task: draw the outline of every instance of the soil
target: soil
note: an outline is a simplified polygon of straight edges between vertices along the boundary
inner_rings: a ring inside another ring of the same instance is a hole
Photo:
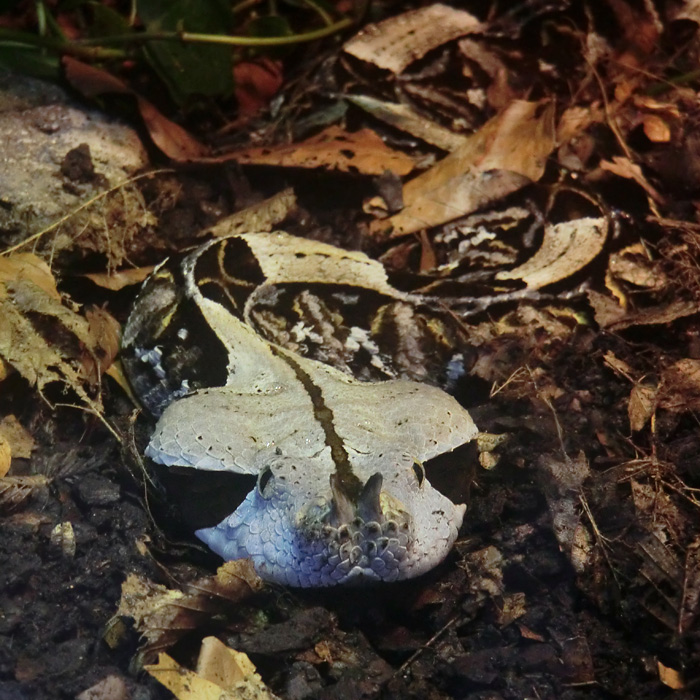
[[[236,601],[212,596],[202,604],[207,613],[187,621],[163,646],[178,662],[193,669],[201,640],[211,634],[250,657],[267,686],[282,699],[517,699],[696,698],[700,676],[698,508],[700,437],[696,384],[668,373],[680,360],[700,358],[698,312],[608,328],[596,322],[591,297],[566,297],[585,278],[603,293],[609,256],[643,237],[654,248],[656,271],[671,282],[636,310],[700,299],[698,226],[689,215],[685,226],[649,225],[644,195],[626,181],[619,189],[600,187],[610,207],[631,200],[618,238],[601,259],[529,306],[512,300],[468,319],[479,340],[469,349],[475,369],[488,364],[501,381],[488,382],[476,370],[460,396],[483,432],[508,435],[494,468],[477,467],[466,518],[454,551],[443,564],[418,580],[366,589],[296,591],[269,585]],[[37,443],[30,459],[13,459],[12,476],[39,475],[44,479],[21,493],[0,519],[0,700],[108,699],[157,700],[173,696],[142,668],[156,659],[160,644],[130,617],[117,615],[124,582],[130,574],[182,591],[215,572],[220,562],[184,533],[140,469],[138,457],[152,425],[111,378],[103,378],[104,412],[122,440],[118,440],[94,414],[65,406],[76,398],[54,384],[39,392],[16,374],[3,381],[1,413],[15,416]],[[244,202],[243,191],[269,197],[289,182],[289,171],[221,167],[176,175],[180,195],[165,206],[166,185],[143,183],[143,200],[158,210],[160,224],[134,244],[134,261],[145,264],[191,242],[192,228],[202,228]],[[283,225],[289,231],[380,254],[388,249],[363,235],[361,204],[374,187],[367,177],[293,171],[299,205]],[[78,303],[104,305],[123,323],[136,288],[112,293],[80,278],[96,261],[70,259],[60,289]],[[664,389],[652,421],[630,430],[630,391],[646,382]],[[694,193],[681,192],[676,200],[690,210]],[[484,334],[499,321],[510,330]],[[558,310],[541,322],[544,307]],[[108,677],[116,686],[99,686]]]

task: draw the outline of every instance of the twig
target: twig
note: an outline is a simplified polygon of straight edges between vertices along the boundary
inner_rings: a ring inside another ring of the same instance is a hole
[[[30,236],[23,241],[0,252],[0,256],[8,255],[25,246],[37,240],[63,223],[84,209],[110,194],[124,187],[144,178],[156,175],[175,172],[172,168],[167,168],[146,172],[122,182],[98,194],[82,204],[44,229]]]
[[[418,649],[397,669],[393,675],[395,677],[403,674],[406,670],[424,651],[432,646],[460,617],[456,616],[452,618],[426,642],[423,646]]]

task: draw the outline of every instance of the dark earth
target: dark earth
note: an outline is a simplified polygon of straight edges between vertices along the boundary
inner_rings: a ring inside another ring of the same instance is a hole
[[[579,189],[592,196],[616,222],[616,231],[594,262],[528,299],[503,298],[462,319],[475,341],[462,349],[472,370],[458,394],[483,432],[508,435],[494,467],[485,470],[469,455],[475,475],[461,536],[447,561],[419,580],[364,589],[300,591],[269,586],[238,599],[203,594],[200,607],[159,646],[131,617],[117,615],[124,580],[133,573],[168,588],[190,592],[221,563],[197,544],[162,497],[161,485],[144,474],[138,457],[153,426],[112,378],[104,377],[101,390],[106,414],[120,441],[92,413],[65,406],[78,398],[56,382],[39,392],[15,372],[2,381],[1,414],[15,416],[37,444],[30,459],[13,459],[11,475],[45,477],[3,507],[0,523],[0,700],[86,699],[155,700],[173,696],[141,668],[164,649],[185,667],[194,668],[201,639],[211,634],[250,657],[270,690],[284,699],[521,699],[694,698],[700,682],[700,631],[697,620],[700,597],[700,379],[668,374],[675,362],[700,360],[700,228],[697,205],[700,182],[692,173],[679,181],[677,169],[700,157],[697,113],[681,113],[669,143],[653,144],[635,127],[625,133],[647,176],[665,200],[654,213],[642,185],[630,179],[602,176],[596,161],[621,153],[614,132],[603,123],[590,128],[591,154],[576,179],[553,157],[542,180],[491,207],[493,211],[516,203],[542,210],[558,183],[572,187],[561,196],[559,216],[574,218],[582,208]],[[220,218],[293,185],[298,203],[278,227],[395,261],[394,282],[413,289],[420,267],[418,244],[392,256],[394,242],[370,237],[362,202],[388,186],[360,174],[221,164],[180,169],[167,183],[178,182],[178,196],[165,198],[166,185],[156,179],[142,181],[142,195],[160,222],[132,246],[127,259],[137,265],[151,264],[194,243],[196,234]],[[540,43],[545,28],[583,22],[580,13],[561,2],[559,9],[532,13],[516,34],[491,38],[529,57],[523,73],[544,57],[559,67],[529,84],[513,67],[513,89],[521,98],[555,95],[569,103],[598,99],[598,87],[560,35],[554,45]],[[630,307],[618,325],[603,323],[587,290],[605,294],[610,256],[644,240],[653,274],[666,282],[651,289],[627,284]],[[77,303],[104,306],[123,324],[138,285],[114,293],[79,276],[106,268],[103,258],[72,251],[55,260],[61,291]],[[665,22],[657,45],[638,60],[651,73],[691,64],[700,52],[697,25]],[[311,107],[314,81],[325,87],[337,47],[299,59],[288,95],[302,94]],[[660,388],[652,422],[630,429],[630,391],[646,383]],[[85,149],[56,168],[77,183],[95,174]],[[615,30],[601,28],[614,11],[612,2],[594,6],[589,38],[599,32],[614,44]],[[449,297],[494,296],[489,284],[460,279]],[[372,122],[395,150],[431,150]],[[518,228],[508,233],[522,260],[532,253],[533,242]],[[679,300],[694,306],[691,313],[659,315]],[[334,64],[336,87],[350,82],[346,65]],[[353,111],[346,120],[352,127],[367,126],[368,116]],[[649,25],[641,2],[629,4],[643,28]],[[442,70],[453,59],[428,56]],[[96,686],[110,676],[117,690]],[[474,3],[473,12],[486,12],[490,3]],[[614,48],[633,43],[628,32]]]

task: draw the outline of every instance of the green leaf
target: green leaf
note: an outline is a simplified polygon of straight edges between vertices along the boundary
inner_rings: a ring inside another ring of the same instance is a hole
[[[57,80],[60,76],[60,61],[57,55],[33,46],[21,45],[3,41],[0,45],[0,67],[35,77]]]
[[[133,31],[124,17],[113,9],[97,2],[91,2],[89,6],[92,12],[92,22],[89,28],[90,36],[97,37],[124,34]]]
[[[232,54],[230,47],[200,43],[187,43],[179,41],[166,41],[150,40],[143,49],[148,61],[167,86],[173,99],[181,106],[195,96],[228,96],[233,90]],[[206,34],[227,34],[232,24],[232,16],[229,6],[221,0],[140,0],[138,7],[140,16],[148,32],[169,31],[182,31]]]

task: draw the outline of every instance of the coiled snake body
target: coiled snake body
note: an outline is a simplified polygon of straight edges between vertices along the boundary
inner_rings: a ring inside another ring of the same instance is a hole
[[[409,342],[400,361],[390,361],[371,329],[380,313],[409,313],[412,300],[389,285],[383,267],[365,256],[277,232],[245,234],[208,242],[178,263],[160,266],[144,284],[124,331],[123,361],[131,382],[145,407],[159,419],[145,454],[159,465],[257,475],[257,484],[220,524],[196,531],[197,536],[225,559],[251,558],[261,578],[293,586],[319,586],[405,579],[426,572],[445,557],[454,542],[465,511],[431,486],[425,476],[422,463],[471,441],[478,432],[468,413],[455,399],[434,386],[392,377],[411,365]],[[297,316],[290,329],[279,324],[279,306]],[[338,309],[355,305],[354,318],[348,321]],[[332,321],[343,330],[338,334],[329,330]]]

